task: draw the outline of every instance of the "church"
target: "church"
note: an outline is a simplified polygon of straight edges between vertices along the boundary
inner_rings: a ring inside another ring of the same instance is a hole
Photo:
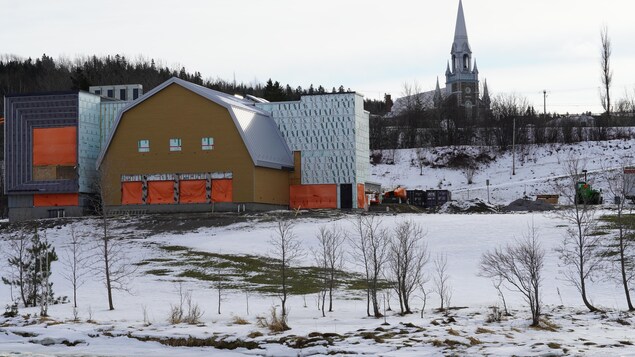
[[[479,73],[476,61],[472,59],[472,51],[469,43],[462,1],[459,1],[454,37],[450,53],[451,57],[447,64],[445,74],[445,88],[440,87],[438,77],[435,90],[415,94],[397,99],[392,107],[391,116],[397,116],[407,109],[410,103],[417,101],[422,104],[425,109],[438,108],[445,104],[465,110],[465,117],[470,118],[476,118],[478,110],[489,109],[490,99],[486,81],[484,81],[482,94],[480,90]]]

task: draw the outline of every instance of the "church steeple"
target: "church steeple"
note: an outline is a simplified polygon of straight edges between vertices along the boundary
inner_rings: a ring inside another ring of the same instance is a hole
[[[489,108],[491,103],[491,102],[488,90],[487,82],[486,78],[484,81],[483,92],[482,102],[485,108]]]
[[[454,40],[452,46],[451,52],[453,65],[452,70],[453,73],[460,72],[466,72],[471,70],[471,56],[472,52],[469,44],[463,8],[461,0],[459,0],[459,4],[455,28]]]
[[[478,69],[475,62],[472,64],[472,51],[468,39],[467,29],[463,7],[461,0],[459,0],[454,36],[451,51],[451,59],[449,67],[446,71],[446,96],[455,95],[457,100],[457,104],[469,108],[476,105],[478,101],[478,90],[479,86],[478,77]]]
[[[433,99],[433,103],[435,108],[439,108],[441,105],[443,99],[439,83],[438,77],[437,76],[436,86]]]

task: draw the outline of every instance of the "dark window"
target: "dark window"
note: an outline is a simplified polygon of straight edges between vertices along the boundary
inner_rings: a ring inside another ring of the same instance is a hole
[[[120,89],[119,97],[121,97],[118,99],[125,100],[126,100],[126,89]]]
[[[108,90],[107,91],[107,97],[112,98],[114,97],[114,90],[110,89]]]
[[[136,100],[139,96],[139,89],[135,88],[133,90],[133,98],[131,99]]]
[[[99,95],[101,95],[101,90],[96,90],[95,89],[94,94]]]

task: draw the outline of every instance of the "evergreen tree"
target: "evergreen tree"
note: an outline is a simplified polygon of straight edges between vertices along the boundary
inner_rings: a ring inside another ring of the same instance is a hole
[[[37,230],[33,234],[30,242],[30,246],[27,250],[27,258],[30,262],[26,277],[26,284],[28,288],[27,302],[29,306],[36,306],[40,303],[43,303],[42,296],[46,296],[47,302],[53,300],[53,296],[52,283],[46,284],[51,274],[51,263],[58,260],[55,250],[46,239],[42,240]]]

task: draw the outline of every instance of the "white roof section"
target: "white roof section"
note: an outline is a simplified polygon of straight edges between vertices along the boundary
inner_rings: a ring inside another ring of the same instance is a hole
[[[142,96],[121,110],[108,137],[106,145],[102,149],[96,166],[99,167],[117,130],[119,123],[126,112],[172,84],[176,84],[228,109],[242,139],[253,161],[255,166],[265,167],[277,169],[286,168],[293,168],[293,156],[275,123],[268,113],[255,107],[251,102],[189,82],[173,77]]]

